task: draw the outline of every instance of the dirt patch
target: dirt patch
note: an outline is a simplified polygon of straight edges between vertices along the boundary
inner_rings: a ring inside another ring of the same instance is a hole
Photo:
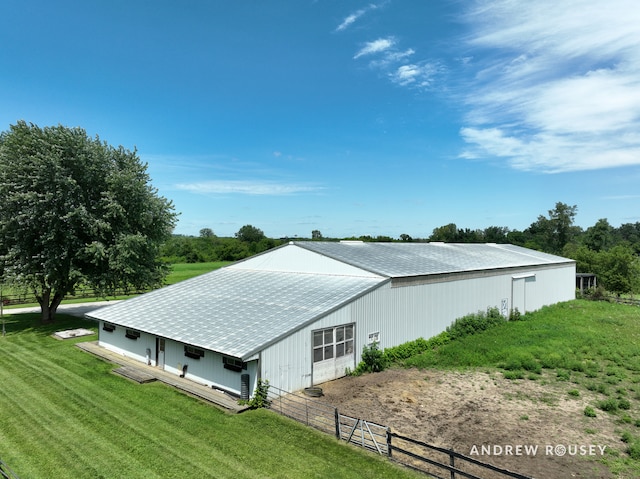
[[[346,377],[322,385],[324,396],[319,400],[337,407],[341,413],[391,427],[392,431],[433,445],[449,448],[491,464],[540,479],[577,478],[610,478],[615,477],[597,461],[601,456],[600,445],[623,452],[613,419],[600,411],[597,418],[588,418],[583,413],[585,407],[593,402],[594,397],[587,391],[581,390],[578,398],[567,393],[576,386],[568,382],[558,382],[554,378],[534,380],[507,380],[498,372],[450,372],[395,369],[357,377]],[[530,453],[536,445],[535,454],[517,454],[516,445],[529,446]],[[574,451],[575,446],[595,446],[592,450]],[[560,455],[563,449],[555,446],[568,447],[566,454]],[[509,455],[507,446],[513,446],[513,453]],[[447,471],[441,471],[439,475],[448,477]]]

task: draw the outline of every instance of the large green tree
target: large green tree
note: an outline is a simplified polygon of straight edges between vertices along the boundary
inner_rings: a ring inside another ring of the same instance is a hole
[[[105,294],[119,288],[145,288],[160,284],[167,270],[158,258],[159,245],[170,236],[176,221],[173,205],[151,186],[146,164],[142,164],[136,153],[122,147],[114,148],[96,138],[90,138],[83,129],[60,126],[43,128],[21,121],[0,134],[0,271],[3,281],[33,291],[42,309],[42,321],[52,321],[61,300],[79,285],[88,285]]]

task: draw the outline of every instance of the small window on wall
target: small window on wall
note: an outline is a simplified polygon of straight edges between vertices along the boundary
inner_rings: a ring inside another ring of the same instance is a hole
[[[369,344],[378,343],[380,342],[380,334],[379,332],[375,332],[373,333],[369,333],[368,338],[368,342]]]
[[[204,357],[205,353],[203,349],[198,348],[191,346],[185,345],[184,348],[184,355],[193,359],[199,359],[202,357]]]
[[[223,368],[238,372],[242,371],[247,369],[247,363],[242,361],[241,359],[223,356]]]
[[[116,327],[115,325],[108,323],[103,323],[103,328],[102,328],[104,331],[111,332],[115,331]]]
[[[126,329],[126,333],[125,336],[130,339],[137,340],[140,336],[140,332],[135,330],[130,329]]]

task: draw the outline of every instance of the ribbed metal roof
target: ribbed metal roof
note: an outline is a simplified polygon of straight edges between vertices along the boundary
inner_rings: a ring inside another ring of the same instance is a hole
[[[443,243],[383,243],[346,241],[341,242],[295,242],[296,245],[363,269],[385,276],[395,278],[399,277],[427,275],[518,267],[566,263],[572,260],[516,246],[503,244],[465,244]]]
[[[378,277],[356,272],[333,274],[325,266],[318,271],[299,272],[250,269],[252,261],[241,262],[141,296],[93,311],[87,316],[228,355],[246,359],[274,342],[376,287],[391,278],[566,263],[572,260],[510,245],[422,243],[298,242],[280,248],[302,248],[373,273]]]
[[[89,313],[89,317],[134,329],[228,355],[246,359],[273,342],[371,289],[386,279],[381,278],[256,271],[231,268],[224,268]]]

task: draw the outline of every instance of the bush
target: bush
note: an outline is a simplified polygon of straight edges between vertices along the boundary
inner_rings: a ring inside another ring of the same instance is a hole
[[[239,401],[239,403],[248,405],[250,408],[254,409],[265,408],[269,406],[268,394],[269,386],[269,381],[267,380],[258,379],[257,385],[252,398],[247,401]]]
[[[636,441],[627,448],[627,452],[633,460],[640,460],[640,441]]]
[[[630,401],[625,398],[621,398],[618,402],[618,408],[624,410],[628,410],[631,408],[631,404]]]
[[[376,341],[370,345],[364,345],[362,352],[362,359],[352,374],[355,375],[360,375],[366,373],[379,372],[385,369],[387,365],[383,351],[380,350]]]
[[[591,406],[587,406],[584,410],[584,414],[586,417],[590,417],[594,418],[597,417],[595,410]]]
[[[524,372],[521,370],[510,370],[508,371],[503,371],[503,377],[506,379],[510,380],[523,379],[524,377]]]
[[[515,308],[510,311],[509,317],[509,321],[519,321],[523,319],[522,315],[518,309],[519,308]]]
[[[602,410],[605,411],[609,412],[613,412],[617,411],[619,406],[617,400],[612,398],[610,398],[605,400],[599,401],[597,407]]]
[[[427,340],[421,338],[393,347],[384,349],[384,359],[387,363],[403,361],[411,357],[417,356],[427,351],[432,350],[449,342],[450,338],[447,332],[443,332]]]
[[[449,338],[453,340],[481,332],[506,322],[505,318],[496,307],[488,308],[486,312],[480,312],[464,316],[455,320],[451,325],[446,328]]]

